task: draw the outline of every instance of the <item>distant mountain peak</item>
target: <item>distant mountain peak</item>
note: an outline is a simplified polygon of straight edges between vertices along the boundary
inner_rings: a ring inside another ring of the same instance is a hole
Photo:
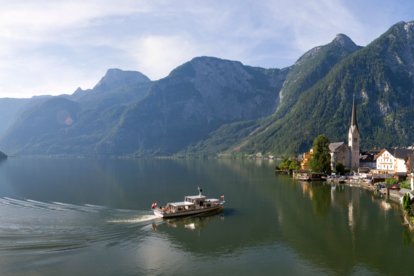
[[[116,68],[112,68],[108,69],[105,75],[102,79],[103,80],[111,80],[118,79],[126,77],[134,77],[138,79],[140,79],[144,82],[150,81],[150,79],[145,75],[140,72],[136,71],[131,71],[123,70]]]
[[[112,88],[126,86],[136,84],[149,82],[151,81],[148,77],[141,73],[137,71],[126,71],[116,68],[112,68],[107,70],[106,74],[102,78],[96,85],[93,89],[103,89],[107,90]]]
[[[344,34],[340,33],[339,35],[338,33],[332,42],[332,43],[341,45],[342,47],[349,48],[354,48],[358,46],[349,38],[349,37]]]
[[[414,21],[409,21],[411,22],[407,22],[404,24],[404,28],[406,32],[411,32],[409,31],[413,32],[414,30]]]
[[[79,87],[75,90],[74,94],[79,93],[81,93],[85,91],[80,87]]]
[[[401,21],[395,24],[391,27],[390,27],[389,31],[393,32],[397,31],[403,31],[403,30],[408,33],[410,32],[414,32],[414,21],[410,21],[406,22],[405,21]]]

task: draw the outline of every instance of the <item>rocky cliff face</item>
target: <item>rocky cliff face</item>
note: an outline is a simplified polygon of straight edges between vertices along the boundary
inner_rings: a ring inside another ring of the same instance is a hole
[[[202,57],[196,58],[172,71],[169,76],[155,83],[150,90],[149,95],[142,101],[128,109],[113,134],[101,143],[101,150],[105,152],[116,152],[120,154],[132,153],[141,154],[172,154],[206,138],[209,133],[225,123],[236,121],[255,119],[271,114],[275,109],[278,103],[278,93],[287,71],[277,70],[269,70],[245,66],[238,62],[217,59],[217,58]]]

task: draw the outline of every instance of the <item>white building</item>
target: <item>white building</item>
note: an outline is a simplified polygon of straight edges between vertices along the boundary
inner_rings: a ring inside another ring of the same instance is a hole
[[[376,156],[376,169],[381,172],[389,174],[405,174],[409,173],[413,171],[414,159],[414,150],[408,149],[394,148],[396,149],[384,149],[379,152]]]

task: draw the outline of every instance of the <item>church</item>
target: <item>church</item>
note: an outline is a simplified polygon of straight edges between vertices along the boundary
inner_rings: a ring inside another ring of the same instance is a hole
[[[330,143],[329,147],[331,158],[331,169],[334,171],[337,164],[340,163],[346,167],[352,170],[356,170],[359,168],[360,146],[360,134],[357,122],[357,118],[355,104],[355,99],[353,99],[352,112],[350,125],[348,133],[348,142],[347,146],[344,142],[338,142]]]

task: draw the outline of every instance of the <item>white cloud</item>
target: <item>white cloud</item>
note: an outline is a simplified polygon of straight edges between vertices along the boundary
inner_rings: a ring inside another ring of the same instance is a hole
[[[145,36],[128,45],[128,48],[124,49],[134,58],[136,64],[136,68],[154,80],[164,77],[174,68],[189,60],[196,55],[197,51],[190,40],[184,36],[177,36]]]
[[[361,37],[360,33],[364,28],[348,9],[342,0],[337,0],[301,1],[299,0],[281,0],[273,1],[269,8],[273,14],[279,26],[278,31],[282,33],[287,33],[291,32],[293,36],[292,46],[301,51],[306,51],[316,46],[327,43],[333,39],[336,34],[340,33],[344,33],[352,37]]]
[[[357,43],[364,45],[380,34],[394,17],[389,18],[379,26],[377,18],[375,27],[369,24],[370,11],[356,12],[359,6],[356,0],[350,4],[344,0],[265,0],[261,1],[251,0],[209,0],[203,1],[181,0],[174,1],[156,0],[122,0],[118,1],[102,0],[66,0],[56,1],[42,0],[12,1],[0,0],[0,96],[26,96],[36,94],[70,92],[78,87],[91,88],[108,68],[117,67],[123,69],[138,70],[154,79],[166,76],[172,69],[196,56],[206,55],[241,61],[245,64],[268,67],[281,67],[290,65],[306,51],[313,47],[327,43],[338,33],[346,33]],[[374,14],[388,14],[384,12]]]

